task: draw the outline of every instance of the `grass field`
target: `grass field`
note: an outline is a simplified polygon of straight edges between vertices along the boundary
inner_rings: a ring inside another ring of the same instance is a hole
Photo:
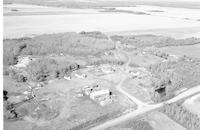
[[[164,47],[160,49],[163,50],[163,51],[168,53],[171,54],[175,55],[179,57],[186,55],[186,56],[200,58],[200,44],[196,44],[196,45],[183,46],[169,47]]]
[[[128,93],[142,101],[147,103],[151,103],[152,102],[151,99],[150,92],[149,94],[150,88],[146,88],[143,86],[141,86],[141,82],[143,85],[143,82],[145,86],[150,86],[151,84],[151,82],[149,78],[145,78],[141,79],[128,79],[123,85],[124,91],[125,89]]]
[[[111,127],[105,130],[185,130],[187,129],[183,127],[175,122],[167,116],[164,114],[160,112],[155,111],[153,112],[148,113],[145,115],[136,117],[136,118],[129,120],[128,120],[125,122],[123,122],[115,126]]]
[[[159,57],[152,55],[148,54],[144,54],[138,53],[137,55],[133,54],[131,54],[131,64],[135,64],[142,67],[146,67],[152,64],[159,62],[161,62],[163,59]]]

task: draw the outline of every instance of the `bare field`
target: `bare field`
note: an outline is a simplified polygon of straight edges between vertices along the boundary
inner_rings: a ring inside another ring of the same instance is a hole
[[[171,29],[187,27],[189,28],[194,27],[200,27],[200,22],[198,21],[187,20],[183,19],[179,19],[172,17],[167,17],[152,15],[137,15],[125,13],[114,13],[100,12],[88,9],[84,9],[84,15],[79,13],[83,11],[79,9],[64,9],[59,8],[59,12],[56,8],[50,9],[46,9],[49,7],[44,7],[45,9],[41,9],[42,7],[37,7],[40,8],[39,12],[33,10],[33,12],[28,12],[27,8],[31,8],[30,5],[26,7],[26,5],[21,6],[19,5],[10,5],[3,9],[6,10],[5,13],[10,13],[9,10],[15,9],[19,9],[19,12],[15,10],[15,16],[4,16],[4,38],[14,38],[28,36],[32,36],[42,34],[46,34],[64,32],[69,32],[73,31],[78,32],[85,30],[90,31],[98,30],[104,32],[125,31],[132,30],[130,31],[138,30],[161,29]],[[33,15],[17,16],[17,12],[18,14],[23,15],[23,10],[27,13],[37,13]],[[65,11],[71,12],[69,13],[63,14],[62,10]],[[56,14],[52,14],[53,10],[55,10]],[[101,24],[97,23],[102,20]],[[193,11],[191,8],[191,14]],[[49,11],[49,14],[46,13]],[[36,8],[35,6],[32,8]],[[20,9],[22,12],[20,13]]]
[[[146,117],[147,122],[149,122],[151,126],[152,126],[154,130],[162,130],[160,129],[165,130],[186,130],[186,128],[182,127],[182,126],[175,122],[167,116],[165,114],[158,112],[153,112],[149,114]]]
[[[4,8],[4,16],[15,16],[32,15],[46,15],[50,14],[48,15],[59,14],[78,14],[97,13],[99,12],[93,9],[76,9],[70,8],[54,7],[49,7],[33,5],[19,4],[7,4],[9,5],[4,5],[3,10]]]
[[[191,113],[196,114],[200,117],[200,110],[199,112],[200,108],[200,94],[198,94],[186,100],[183,104],[183,106],[187,108]]]

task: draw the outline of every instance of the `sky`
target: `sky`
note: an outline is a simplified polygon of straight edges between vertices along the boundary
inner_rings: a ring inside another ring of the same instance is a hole
[[[200,0],[95,0],[98,1],[154,1],[163,2],[161,1],[168,2],[166,1],[173,2],[200,2]],[[93,0],[91,0],[91,1],[92,1]]]

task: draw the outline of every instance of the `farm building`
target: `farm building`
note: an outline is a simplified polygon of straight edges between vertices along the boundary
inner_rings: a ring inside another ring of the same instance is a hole
[[[88,76],[86,74],[78,73],[77,73],[74,75],[78,78],[86,78]]]
[[[90,98],[94,100],[104,100],[102,99],[106,98],[110,96],[110,92],[109,89],[99,89],[101,90],[97,90],[90,93]]]
[[[93,100],[97,102],[102,106],[105,106],[106,104],[110,104],[112,101],[111,97],[112,93],[109,89],[105,88],[101,88],[97,85],[92,85],[94,86],[87,86],[83,87],[82,91],[83,91],[85,95],[87,95]]]

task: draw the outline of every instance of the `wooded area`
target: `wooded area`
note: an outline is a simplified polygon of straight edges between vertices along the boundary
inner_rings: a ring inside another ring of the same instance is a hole
[[[166,105],[162,108],[161,109],[162,113],[163,112],[176,121],[185,127],[190,130],[199,130],[200,128],[200,119],[197,115],[193,114],[190,112],[179,103],[173,103],[175,104]]]

